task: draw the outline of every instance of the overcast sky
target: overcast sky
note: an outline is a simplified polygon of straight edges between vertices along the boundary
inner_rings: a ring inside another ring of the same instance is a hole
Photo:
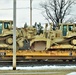
[[[17,10],[17,27],[23,27],[25,22],[29,25],[30,23],[30,8],[29,10],[30,4],[30,0],[17,0],[17,8],[20,8],[18,9]],[[13,20],[13,8],[12,10],[13,6],[13,0],[0,0],[0,19],[3,20],[7,20],[5,19],[9,20]],[[39,4],[40,3],[44,0],[33,0],[33,24],[36,22],[40,23],[38,22],[40,22],[44,24],[46,22],[47,22],[44,17],[43,17],[41,13],[42,11]]]
[[[30,22],[30,8],[29,10],[30,4],[30,0],[16,0],[17,2],[17,27],[23,27],[25,23],[26,22],[29,26]],[[13,8],[12,10],[13,6],[13,0],[0,0],[0,19],[3,20],[7,20],[5,19],[9,20],[13,20]],[[41,12],[42,12],[41,8],[39,4],[40,3],[45,0],[33,0],[33,25],[35,22],[39,22],[37,23],[41,22],[43,24],[47,22],[43,16],[42,16]],[[74,8],[76,8],[76,7],[74,7],[73,8],[74,13],[73,11],[74,14],[75,12],[75,9]],[[18,8],[19,8],[19,9],[18,10]]]

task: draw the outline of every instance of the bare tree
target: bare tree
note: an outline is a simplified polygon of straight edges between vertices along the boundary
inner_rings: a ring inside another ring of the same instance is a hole
[[[63,22],[65,18],[65,16],[70,15],[71,11],[70,10],[73,5],[73,3],[74,5],[76,0],[49,0],[45,1],[45,2],[40,4],[41,7],[45,9],[44,13],[45,11],[45,14],[42,13],[43,15],[50,23],[51,20],[56,27],[57,25],[58,27],[59,23],[63,23]]]

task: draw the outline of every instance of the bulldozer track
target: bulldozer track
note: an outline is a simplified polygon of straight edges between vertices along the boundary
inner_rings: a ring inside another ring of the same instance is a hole
[[[12,36],[3,36],[5,37],[1,36],[0,39],[0,41],[4,40],[10,37]]]

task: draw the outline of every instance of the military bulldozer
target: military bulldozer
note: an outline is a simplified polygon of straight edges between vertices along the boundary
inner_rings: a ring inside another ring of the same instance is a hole
[[[45,29],[43,34],[37,35],[36,34],[35,38],[30,41],[30,46],[32,50],[38,51],[51,50],[56,49],[54,50],[61,49],[76,49],[76,24],[59,24],[59,27],[55,28],[57,29],[55,30],[52,29],[52,24],[50,24],[50,28],[48,31],[47,28],[48,25],[46,23]]]
[[[29,49],[37,51],[51,50],[56,49],[69,49],[73,48],[71,49],[76,49],[76,24],[60,24],[58,28],[55,29],[57,30],[53,30],[52,28],[52,24],[50,24],[50,29],[47,29],[48,25],[47,23],[45,26],[45,28],[43,34],[37,35],[35,34],[37,33],[36,29],[30,26],[25,28],[26,27],[22,28],[16,28],[16,41],[17,49],[20,50],[18,49],[22,50],[26,50]],[[0,20],[0,49],[13,49],[13,21],[11,20]]]
[[[61,24],[59,25],[59,29],[56,29],[55,34],[54,32],[55,36],[55,39],[51,41],[53,41],[53,42],[50,48],[51,49],[56,49],[54,50],[61,49],[62,50],[69,49],[67,50],[74,49],[72,50],[76,49],[76,24],[68,23],[66,24]],[[55,44],[54,45],[54,43],[55,43]]]
[[[59,39],[63,38],[62,39],[61,41],[56,41],[54,42],[58,45],[54,45],[50,47],[53,49],[69,49],[67,50],[74,49],[72,50],[76,49],[76,24],[72,24],[68,23],[70,24],[60,24],[60,29],[59,29],[61,32],[62,33],[61,38],[59,36]],[[59,34],[57,31],[56,32]]]
[[[9,49],[13,49],[13,21],[11,20],[0,20],[0,49],[4,49],[8,50]],[[27,37],[26,33],[27,33],[25,28],[16,28],[16,41],[17,49],[28,49],[28,47],[26,47],[27,43],[26,45],[27,41],[26,39]]]
[[[12,43],[13,45],[13,39],[12,34],[13,36],[12,30],[12,26],[13,22],[8,20],[9,21],[5,20],[0,20],[0,47],[1,49],[8,48],[9,48],[9,45],[10,47]]]

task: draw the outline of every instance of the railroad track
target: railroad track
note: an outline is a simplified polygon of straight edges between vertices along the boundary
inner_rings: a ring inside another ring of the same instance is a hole
[[[69,61],[64,62],[62,61],[17,61],[16,65],[19,66],[26,66],[24,67],[29,66],[38,66],[51,65],[62,65],[60,66],[67,65],[76,65],[76,61],[69,62]],[[0,61],[0,66],[12,66],[12,63],[14,62],[10,61]]]

